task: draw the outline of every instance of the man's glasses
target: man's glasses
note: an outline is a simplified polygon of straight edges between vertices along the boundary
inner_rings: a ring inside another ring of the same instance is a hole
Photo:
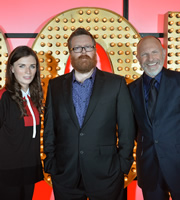
[[[70,50],[75,52],[76,53],[80,53],[84,50],[83,49],[87,52],[90,52],[94,50],[95,46],[96,45],[92,46],[86,46],[82,47],[80,46],[72,48]]]

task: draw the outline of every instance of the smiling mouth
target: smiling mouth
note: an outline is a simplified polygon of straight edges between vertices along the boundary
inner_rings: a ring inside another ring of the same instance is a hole
[[[157,62],[155,62],[153,63],[146,64],[151,67],[152,66],[158,65],[157,64]]]

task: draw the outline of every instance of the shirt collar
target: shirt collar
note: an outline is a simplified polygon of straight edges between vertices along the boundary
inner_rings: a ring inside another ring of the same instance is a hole
[[[92,74],[89,78],[90,79],[92,79],[94,81],[97,69],[95,68],[97,67],[95,67]],[[75,70],[73,70],[73,75],[72,82],[74,83],[76,80],[78,82],[75,77]]]
[[[143,80],[145,85],[149,85],[152,78],[153,77],[151,77],[144,73],[143,76]],[[162,74],[162,70],[154,77],[159,84],[160,84],[160,82]]]
[[[27,96],[27,94],[30,98],[30,91],[28,87],[28,89],[25,93],[21,88],[22,96],[23,98]]]

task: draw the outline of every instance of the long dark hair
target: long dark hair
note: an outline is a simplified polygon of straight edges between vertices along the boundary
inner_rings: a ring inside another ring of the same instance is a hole
[[[29,88],[32,102],[37,108],[40,114],[42,111],[43,105],[42,107],[43,94],[41,85],[40,74],[40,67],[38,58],[36,54],[30,47],[26,46],[18,46],[13,50],[9,56],[7,63],[6,73],[6,77],[5,86],[6,90],[9,91],[10,94],[12,99],[16,102],[21,112],[21,116],[23,116],[27,115],[24,104],[24,100],[22,98],[21,86],[17,80],[12,72],[12,67],[14,63],[15,62],[21,58],[23,57],[32,56],[35,58],[36,62],[36,73],[34,78],[32,82],[30,83]]]

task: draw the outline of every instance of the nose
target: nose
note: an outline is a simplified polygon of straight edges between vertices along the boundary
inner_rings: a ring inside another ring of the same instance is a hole
[[[151,61],[153,60],[153,55],[151,54],[148,55],[148,60]]]
[[[86,52],[85,47],[82,47],[82,52],[80,53],[85,54],[86,54]]]
[[[30,71],[30,67],[26,67],[26,71],[24,71],[28,74],[30,74],[31,70]]]

